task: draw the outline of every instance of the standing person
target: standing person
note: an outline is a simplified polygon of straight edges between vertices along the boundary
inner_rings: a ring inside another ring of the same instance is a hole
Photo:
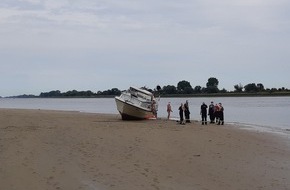
[[[171,104],[172,103],[168,102],[167,107],[167,111],[168,115],[167,119],[169,120],[171,112],[173,112],[172,109]]]
[[[208,114],[210,118],[210,123],[215,123],[215,119],[214,110],[215,107],[213,102],[213,100],[209,106],[208,113]]]
[[[202,121],[202,125],[205,125],[203,124],[207,125],[207,108],[208,106],[203,102],[201,106],[200,115],[201,113]]]
[[[188,100],[186,100],[186,104],[185,102],[184,107],[185,111],[184,111],[186,123],[190,123],[190,114]]]
[[[220,109],[218,104],[216,104],[214,108],[214,116],[216,121],[214,122],[218,123],[219,121],[219,109]]]
[[[219,120],[218,125],[221,125],[219,124],[224,125],[224,109],[221,102],[220,104],[219,102]]]
[[[180,124],[184,125],[185,124],[184,121],[184,106],[181,102],[181,104],[179,108]]]

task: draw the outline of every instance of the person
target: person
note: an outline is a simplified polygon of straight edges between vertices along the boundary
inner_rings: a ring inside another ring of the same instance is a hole
[[[173,112],[172,109],[171,104],[172,103],[168,102],[167,107],[167,112],[168,114],[167,119],[171,118],[170,117],[171,112]]]
[[[214,111],[215,123],[218,123],[219,121],[219,109],[220,109],[218,104],[216,104],[214,108]]]
[[[208,106],[203,102],[201,106],[200,115],[201,113],[202,121],[202,125],[205,125],[203,124],[207,125],[207,110]]]
[[[152,110],[153,114],[157,120],[157,112],[158,108],[155,100],[153,100],[152,103]]]
[[[215,119],[214,110],[215,107],[213,102],[212,100],[210,106],[209,104],[208,114],[210,118],[210,123],[215,123]]]
[[[219,115],[218,113],[219,117],[218,125],[222,124],[220,125],[224,125],[224,109],[221,102],[220,104],[219,102]]]
[[[190,114],[188,101],[187,99],[185,105],[184,103],[184,108],[185,110],[184,111],[186,123],[190,123]]]
[[[184,125],[185,124],[184,121],[184,106],[181,102],[181,104],[179,108],[180,124]]]

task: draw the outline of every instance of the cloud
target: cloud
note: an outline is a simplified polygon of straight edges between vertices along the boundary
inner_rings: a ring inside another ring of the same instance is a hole
[[[77,0],[73,1],[67,0],[52,1],[46,0],[1,0],[0,5],[0,31],[1,81],[5,80],[11,88],[18,85],[16,81],[30,83],[32,88],[36,91],[53,87],[78,88],[96,86],[101,90],[111,87],[127,88],[128,83],[134,82],[136,86],[155,86],[156,81],[160,84],[175,84],[180,80],[190,80],[193,86],[203,85],[209,76],[218,77],[225,88],[232,88],[234,84],[256,78],[266,78],[265,73],[269,74],[273,70],[280,74],[278,78],[288,70],[290,42],[289,2],[285,0],[239,0],[235,1],[225,0],[218,1],[206,0],[171,0],[165,1],[97,0]],[[276,83],[282,84],[290,80],[283,78]],[[50,76],[54,79],[47,82],[42,82]],[[61,77],[65,79],[58,84],[57,79]],[[9,76],[16,79],[12,81],[8,80]],[[268,70],[274,63],[276,67]],[[21,72],[14,71],[21,67]],[[103,84],[104,78],[109,83]],[[72,80],[71,76],[79,76]],[[40,78],[33,82],[32,78]]]

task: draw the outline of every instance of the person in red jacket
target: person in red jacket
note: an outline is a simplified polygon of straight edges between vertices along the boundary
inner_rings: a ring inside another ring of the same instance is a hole
[[[220,104],[219,102],[219,114],[218,112],[219,118],[218,125],[221,125],[219,124],[224,125],[224,109],[221,102]]]

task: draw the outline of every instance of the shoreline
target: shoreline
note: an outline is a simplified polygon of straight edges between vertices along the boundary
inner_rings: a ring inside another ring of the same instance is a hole
[[[290,173],[290,155],[289,144],[284,142],[290,138],[283,139],[275,135],[257,131],[249,131],[227,125],[221,126],[211,125],[203,126],[195,121],[190,124],[180,125],[175,122],[162,119],[138,121],[122,121],[119,115],[111,114],[101,114],[67,111],[0,109],[0,189],[12,189],[16,190],[29,189],[73,189],[124,190],[136,189],[140,190],[171,189],[214,189],[221,190],[244,189],[261,189],[265,190],[280,189],[290,189],[290,184],[288,177]]]
[[[226,121],[225,126],[230,126],[239,130],[245,130],[255,132],[260,132],[269,134],[285,140],[285,141],[289,141],[289,145],[290,143],[290,138],[288,137],[290,134],[290,129],[279,127],[281,128],[276,128],[272,126],[261,125],[244,123],[236,122],[227,122]],[[0,112],[2,110],[20,110],[27,111],[32,110],[39,111],[58,112],[65,112],[89,114],[101,115],[105,115],[117,117],[121,117],[120,116],[119,114],[107,113],[97,113],[85,111],[62,110],[58,110],[40,109],[12,108],[0,108]],[[196,123],[199,124],[201,123],[201,120],[192,119],[191,121]],[[159,117],[158,120],[167,120],[167,118],[165,117]],[[179,118],[172,117],[171,120],[174,121],[179,120]],[[210,126],[214,126],[217,124],[207,124]]]
[[[263,132],[269,133],[271,134],[285,136],[290,135],[290,128],[288,127],[274,127],[270,125],[257,124],[245,123],[229,121],[227,122],[226,120],[226,124],[236,128],[244,129],[245,130]],[[87,111],[71,110],[51,109],[28,108],[27,108],[0,108],[0,110],[6,110],[4,109],[11,110],[40,110],[45,111],[68,112],[85,113],[89,114],[106,115],[118,115],[120,114],[110,113],[100,113]],[[167,119],[166,116],[162,116],[157,119],[165,120]],[[199,120],[195,118],[195,119],[191,120],[197,123],[201,122],[201,119]],[[179,120],[179,118],[175,117],[170,118],[173,120]]]
[[[188,98],[193,97],[271,97],[290,96],[290,92],[289,90],[287,91],[281,91],[271,92],[267,91],[259,92],[228,92],[224,93],[220,92],[214,93],[203,93],[183,94],[165,94],[159,95],[163,98],[177,98],[184,97]],[[113,98],[117,95],[105,95],[85,96],[51,96],[43,97],[35,95],[30,95],[22,94],[24,95],[9,96],[1,97],[0,95],[0,98],[48,98],[63,98],[61,99],[70,98]]]
[[[253,124],[252,126],[256,125],[269,127],[268,126],[279,129],[290,129],[289,123],[287,120],[290,105],[288,99],[283,98],[273,99],[263,98],[263,100],[258,98],[242,99],[231,98],[219,99],[200,99],[189,99],[192,113],[191,118],[194,119],[200,119],[199,111],[200,107],[199,103],[205,101],[205,102],[213,100],[219,102],[223,102],[226,108],[225,117],[225,121],[228,123],[240,122],[238,125],[244,125]],[[15,99],[1,101],[1,108],[13,108],[17,109],[21,108],[30,109],[58,110],[77,111],[81,111],[91,113],[107,113],[118,114],[114,99]],[[162,117],[167,117],[167,113],[165,109],[168,101],[171,101],[174,111],[172,114],[173,117],[179,117],[175,109],[180,104],[179,101],[185,101],[185,99],[171,99],[161,98],[159,105],[159,110],[158,115]],[[269,110],[276,110],[273,115]],[[242,108],[236,102],[241,102]],[[260,104],[259,101],[263,101]]]

